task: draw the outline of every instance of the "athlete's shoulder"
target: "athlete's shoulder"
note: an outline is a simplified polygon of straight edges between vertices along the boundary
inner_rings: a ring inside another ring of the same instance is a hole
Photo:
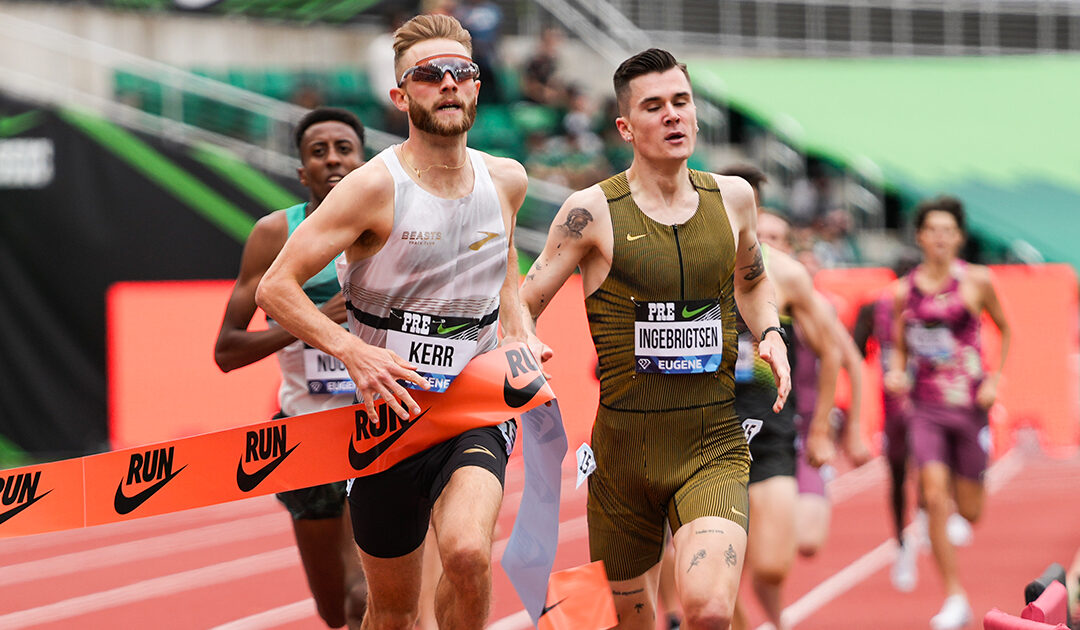
[[[965,265],[962,279],[981,290],[993,290],[993,272],[988,266],[969,263]]]
[[[487,167],[493,176],[505,178],[522,178],[527,179],[527,174],[523,165],[515,159],[497,156],[481,151],[477,151],[482,157]]]
[[[484,152],[480,152],[491,176],[496,185],[511,193],[515,191],[524,192],[528,184],[528,175],[523,165],[514,159],[496,156]]]
[[[708,173],[716,183],[727,209],[739,213],[756,213],[756,204],[753,189],[744,178],[737,176],[727,176],[714,173]]]
[[[783,285],[789,292],[796,288],[809,294],[813,290],[813,280],[805,265],[787,253],[762,243],[761,248],[767,248],[766,268],[770,278]]]
[[[256,244],[264,244],[276,242],[282,245],[288,236],[287,208],[270,212],[258,219],[249,234],[247,241],[249,247]]]
[[[563,205],[564,208],[574,208],[581,207],[591,211],[607,211],[607,198],[605,193],[600,184],[598,183],[583,189],[575,191],[569,195]]]
[[[381,156],[376,156],[361,166],[348,173],[331,192],[331,195],[339,189],[347,191],[354,195],[362,195],[364,197],[354,200],[358,203],[362,202],[366,206],[379,197],[392,194],[395,186],[393,177],[388,167]]]

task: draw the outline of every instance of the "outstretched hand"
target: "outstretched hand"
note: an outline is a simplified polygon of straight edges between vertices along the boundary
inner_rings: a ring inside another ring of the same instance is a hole
[[[502,338],[500,345],[516,342],[524,343],[534,358],[539,360],[540,369],[545,379],[551,380],[551,375],[544,370],[543,363],[547,362],[554,354],[553,350],[532,332],[529,332],[523,335],[507,335]]]
[[[772,370],[777,389],[777,397],[773,407],[774,413],[779,413],[783,408],[790,393],[791,387],[790,367],[787,357],[787,349],[782,339],[777,335],[766,335],[765,339],[759,343],[758,352],[761,359],[767,362]]]
[[[374,401],[378,398],[385,400],[391,410],[401,418],[406,418],[419,414],[421,409],[411,396],[406,388],[397,381],[410,381],[425,390],[430,388],[429,383],[416,372],[416,366],[411,364],[392,351],[361,342],[354,345],[352,350],[339,358],[344,362],[355,385],[357,395],[365,405],[369,417],[376,417],[376,413]]]
[[[843,448],[846,453],[849,460],[857,467],[867,463],[872,459],[873,455],[862,436],[861,431],[849,426],[845,430]]]

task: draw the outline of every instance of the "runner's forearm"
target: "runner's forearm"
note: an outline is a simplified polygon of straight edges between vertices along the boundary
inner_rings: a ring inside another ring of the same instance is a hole
[[[339,358],[348,344],[359,340],[317,308],[295,279],[282,277],[278,274],[268,273],[260,283],[256,295],[256,303],[284,329],[309,345]]]

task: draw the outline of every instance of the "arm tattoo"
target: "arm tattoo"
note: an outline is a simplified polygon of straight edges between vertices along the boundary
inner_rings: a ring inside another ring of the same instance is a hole
[[[639,594],[643,592],[644,588],[640,588],[632,591],[613,591],[613,595],[620,596],[625,596]]]
[[[725,534],[724,530],[714,529],[705,529],[703,530],[697,530],[693,533],[697,534],[716,533],[721,534]]]
[[[699,549],[694,555],[690,564],[688,568],[687,573],[693,568],[698,565],[700,561],[706,557],[706,553],[704,549]]]
[[[729,546],[725,553],[725,561],[728,566],[731,567],[735,566],[737,561],[737,555],[732,545],[729,544]]]
[[[740,268],[748,270],[744,276],[744,280],[751,281],[756,279],[765,273],[765,269],[761,252],[761,249],[755,244],[749,249],[754,250],[754,260],[751,265]]]
[[[566,235],[576,239],[582,238],[582,230],[594,219],[589,211],[582,207],[578,207],[570,210],[567,216],[565,223],[559,226],[559,227]]]

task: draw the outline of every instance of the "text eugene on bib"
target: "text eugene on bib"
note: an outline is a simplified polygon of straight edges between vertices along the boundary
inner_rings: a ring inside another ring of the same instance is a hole
[[[635,349],[635,370],[640,373],[689,374],[714,372],[719,369],[722,359],[723,342],[722,309],[717,299],[679,300],[635,303],[634,345]]]

